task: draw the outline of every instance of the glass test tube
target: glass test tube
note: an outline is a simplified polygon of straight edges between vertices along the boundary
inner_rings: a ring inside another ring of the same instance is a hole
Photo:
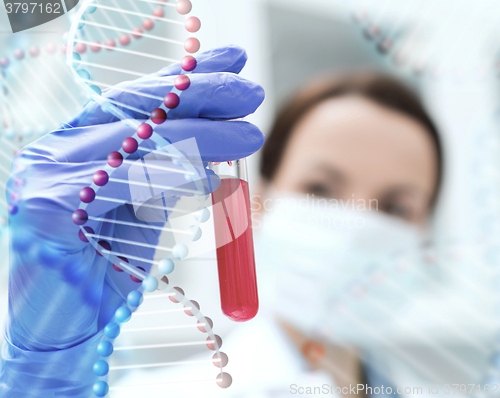
[[[246,162],[245,158],[237,161],[210,164],[210,168],[221,177],[221,184],[217,190],[212,193],[213,214],[216,244],[221,303],[223,313],[233,321],[246,321],[252,319],[258,312],[258,299],[251,217],[250,200]]]

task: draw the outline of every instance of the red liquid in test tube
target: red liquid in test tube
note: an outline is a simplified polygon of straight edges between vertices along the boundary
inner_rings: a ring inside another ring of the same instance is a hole
[[[210,166],[221,177],[221,185],[212,195],[214,221],[221,303],[223,313],[233,321],[247,321],[255,317],[258,311],[258,298],[251,217],[249,187],[246,175],[246,165],[244,159]]]

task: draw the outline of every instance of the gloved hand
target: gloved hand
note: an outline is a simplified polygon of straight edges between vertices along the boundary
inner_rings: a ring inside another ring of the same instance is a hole
[[[80,114],[64,128],[54,131],[25,148],[16,156],[9,185],[18,195],[10,218],[11,244],[9,291],[9,315],[0,374],[0,397],[12,398],[71,396],[88,398],[95,378],[91,365],[97,360],[96,347],[102,336],[102,329],[112,318],[115,310],[124,303],[128,292],[138,287],[126,274],[115,272],[106,259],[97,255],[93,247],[78,238],[79,227],[73,223],[71,215],[79,206],[79,191],[91,183],[93,173],[102,168],[109,153],[120,148],[122,141],[135,132],[93,102],[89,102]],[[265,140],[258,128],[246,122],[223,120],[243,117],[254,112],[263,101],[264,93],[261,87],[238,76],[246,61],[245,51],[236,47],[225,47],[199,55],[197,67],[190,76],[191,87],[182,94],[179,107],[169,112],[167,122],[156,127],[155,131],[173,143],[195,137],[203,161],[228,161],[245,157],[257,151]],[[171,90],[174,78],[161,80],[142,78],[106,92],[106,96],[149,112],[161,105],[158,99],[130,94],[136,92],[162,97]],[[96,234],[126,239],[133,235],[134,240],[156,245],[158,241],[158,231],[93,221],[88,221]],[[138,222],[131,205],[103,202],[97,204],[91,215],[122,221]],[[152,260],[155,250],[131,245],[121,247],[119,242],[112,241],[112,249]],[[131,200],[127,184],[113,184],[113,195],[127,201]],[[159,72],[156,76],[171,76],[181,73],[180,65],[173,65]],[[120,178],[127,178],[127,166],[115,170]],[[210,176],[213,190],[218,186],[217,179]],[[129,263],[149,270],[145,263]],[[98,194],[107,194],[105,185]],[[135,118],[146,118],[139,112]]]

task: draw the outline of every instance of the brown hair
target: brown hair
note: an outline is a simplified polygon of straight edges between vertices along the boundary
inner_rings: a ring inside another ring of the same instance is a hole
[[[433,202],[437,197],[443,174],[443,154],[441,142],[437,129],[425,110],[417,96],[408,88],[398,81],[390,77],[376,73],[359,72],[340,76],[321,79],[300,89],[282,108],[278,114],[270,133],[267,137],[263,147],[260,168],[261,176],[268,182],[274,178],[282,159],[293,129],[304,116],[317,105],[328,99],[353,94],[360,95],[388,108],[398,111],[411,117],[422,124],[426,129],[435,146],[438,160],[438,177]]]

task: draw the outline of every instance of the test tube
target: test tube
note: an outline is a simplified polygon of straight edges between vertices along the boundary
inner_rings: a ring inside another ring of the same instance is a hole
[[[220,163],[211,163],[210,167],[221,179],[221,185],[212,194],[213,212],[220,292],[222,312],[231,320],[241,322],[251,320],[258,312],[258,298],[252,228],[251,221],[250,199],[247,172],[246,159],[236,160],[236,161]]]

